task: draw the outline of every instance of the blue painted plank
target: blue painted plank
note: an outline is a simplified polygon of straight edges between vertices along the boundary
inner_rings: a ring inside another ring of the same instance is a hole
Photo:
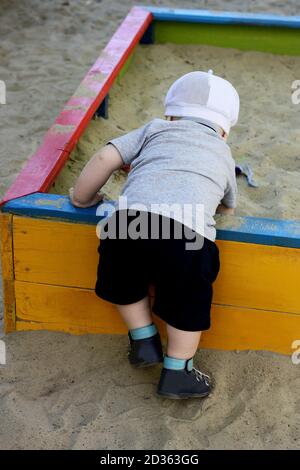
[[[217,239],[259,244],[281,246],[293,248],[300,248],[300,221],[282,220],[263,218],[259,218],[247,216],[248,217],[229,217],[233,222],[228,221],[228,223],[221,228],[217,229]]]
[[[67,196],[45,193],[35,193],[30,195],[29,195],[12,200],[2,206],[2,211],[20,215],[41,218],[57,218],[75,222],[92,224],[96,224],[105,216],[105,212],[102,216],[96,214],[98,205],[88,208],[83,209],[74,207]]]
[[[153,14],[155,20],[163,21],[186,22],[202,23],[233,24],[243,24],[263,26],[273,26],[293,28],[300,28],[300,16],[284,16],[272,14],[249,13],[216,11],[203,10],[183,9],[164,8],[149,6],[141,6],[141,8],[145,8]]]
[[[267,245],[273,245],[297,248],[300,248],[300,221],[290,221],[276,220],[264,218],[246,217],[232,217],[222,219],[222,227],[217,230],[217,238],[221,240],[226,240]],[[71,205],[68,197],[54,194],[36,193],[10,201],[3,206],[1,211],[32,217],[58,219],[81,223],[94,224],[98,223],[107,213],[112,208],[113,204],[110,200],[105,204],[85,209],[76,208]],[[96,213],[98,207],[98,216]]]

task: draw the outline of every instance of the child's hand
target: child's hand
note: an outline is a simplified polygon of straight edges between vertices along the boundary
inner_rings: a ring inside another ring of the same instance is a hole
[[[103,198],[103,194],[97,193],[95,195],[88,203],[84,204],[78,202],[74,197],[74,189],[73,187],[69,189],[69,197],[72,204],[73,205],[76,207],[85,208],[93,206],[99,203]]]
[[[234,210],[233,208],[229,208],[224,205],[221,202],[217,208],[216,213],[217,214],[230,215],[234,215]]]

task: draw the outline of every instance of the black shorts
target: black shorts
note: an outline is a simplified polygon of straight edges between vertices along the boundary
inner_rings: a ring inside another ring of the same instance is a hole
[[[148,294],[150,285],[154,286],[154,297],[153,312],[173,327],[187,331],[200,331],[207,330],[210,326],[210,313],[212,297],[212,284],[215,280],[219,271],[219,250],[215,243],[202,237],[202,249],[186,249],[186,242],[191,243],[191,236],[201,236],[188,229],[189,233],[180,238],[173,234],[178,233],[178,227],[187,228],[172,219],[168,219],[170,223],[170,239],[163,239],[160,233],[157,239],[143,237],[135,239],[120,237],[117,221],[117,238],[105,238],[101,240],[98,250],[100,255],[97,280],[95,290],[96,294],[103,299],[116,304],[124,305],[134,303],[142,299]],[[149,222],[149,233],[151,233],[151,225],[154,216],[160,225],[165,217],[151,213],[147,213]],[[128,224],[136,217],[128,215]],[[119,211],[113,216],[118,220]]]

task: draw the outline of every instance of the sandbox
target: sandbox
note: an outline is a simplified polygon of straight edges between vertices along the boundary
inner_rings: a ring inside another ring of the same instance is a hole
[[[298,108],[291,102],[291,83],[300,76],[300,18],[257,15],[134,7],[49,130],[42,145],[25,166],[5,196],[2,209],[2,252],[5,306],[5,331],[41,329],[58,330],[74,333],[126,333],[126,329],[113,306],[97,298],[93,292],[97,261],[96,208],[78,209],[71,206],[65,194],[87,158],[110,138],[128,131],[155,117],[163,117],[162,98],[171,82],[181,74],[192,70],[213,68],[215,72],[233,81],[241,96],[241,119],[229,142],[237,163],[250,163],[253,169],[259,188],[249,188],[244,179],[239,179],[239,205],[236,217],[219,219],[217,241],[220,248],[222,268],[215,286],[211,329],[203,335],[202,346],[222,349],[264,349],[288,354],[292,352],[292,342],[300,337],[300,301],[298,276],[300,271],[300,192],[299,133],[296,125]],[[126,175],[121,169],[103,190],[107,198],[115,198]]]
[[[254,189],[248,186],[246,179],[238,178],[239,194],[238,206],[236,214],[240,216],[271,217],[277,219],[300,220],[300,132],[295,124],[299,118],[299,109],[291,101],[291,84],[300,74],[300,58],[266,53],[199,45],[157,44],[155,45],[138,45],[135,49],[129,71],[113,85],[109,97],[109,120],[101,117],[92,120],[81,137],[70,158],[56,179],[50,191],[57,194],[67,194],[86,161],[103,145],[110,139],[136,128],[156,117],[163,118],[163,98],[172,82],[182,74],[187,73],[200,67],[204,70],[213,69],[215,73],[233,82],[240,95],[241,103],[240,120],[238,126],[232,130],[229,140],[233,155],[238,165],[246,163],[251,165],[258,188]],[[115,173],[102,191],[108,199],[116,199],[128,175],[121,170]]]

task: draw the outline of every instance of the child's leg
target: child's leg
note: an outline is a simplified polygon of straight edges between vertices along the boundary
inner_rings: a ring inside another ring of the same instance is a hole
[[[188,359],[192,358],[195,354],[197,350],[199,343],[201,335],[201,331],[195,332],[185,331],[177,329],[167,324],[168,345],[167,346],[167,356],[180,359]]]
[[[127,326],[129,330],[140,328],[147,326],[151,324],[153,320],[152,319],[150,304],[149,297],[147,296],[141,300],[135,303],[126,305],[117,305],[118,310],[120,314]]]
[[[187,331],[176,329],[167,323],[168,342],[167,353],[164,358],[164,363],[157,391],[159,395],[170,398],[180,399],[181,398],[201,398],[207,396],[211,390],[211,385],[209,376],[201,372],[193,367],[193,358],[197,350],[201,335],[201,331]]]
[[[131,364],[137,367],[144,367],[156,364],[163,361],[163,352],[159,333],[156,327],[153,323],[149,298],[148,295],[141,300],[133,304],[121,305],[117,305],[120,314],[129,329],[129,343],[128,358]]]

